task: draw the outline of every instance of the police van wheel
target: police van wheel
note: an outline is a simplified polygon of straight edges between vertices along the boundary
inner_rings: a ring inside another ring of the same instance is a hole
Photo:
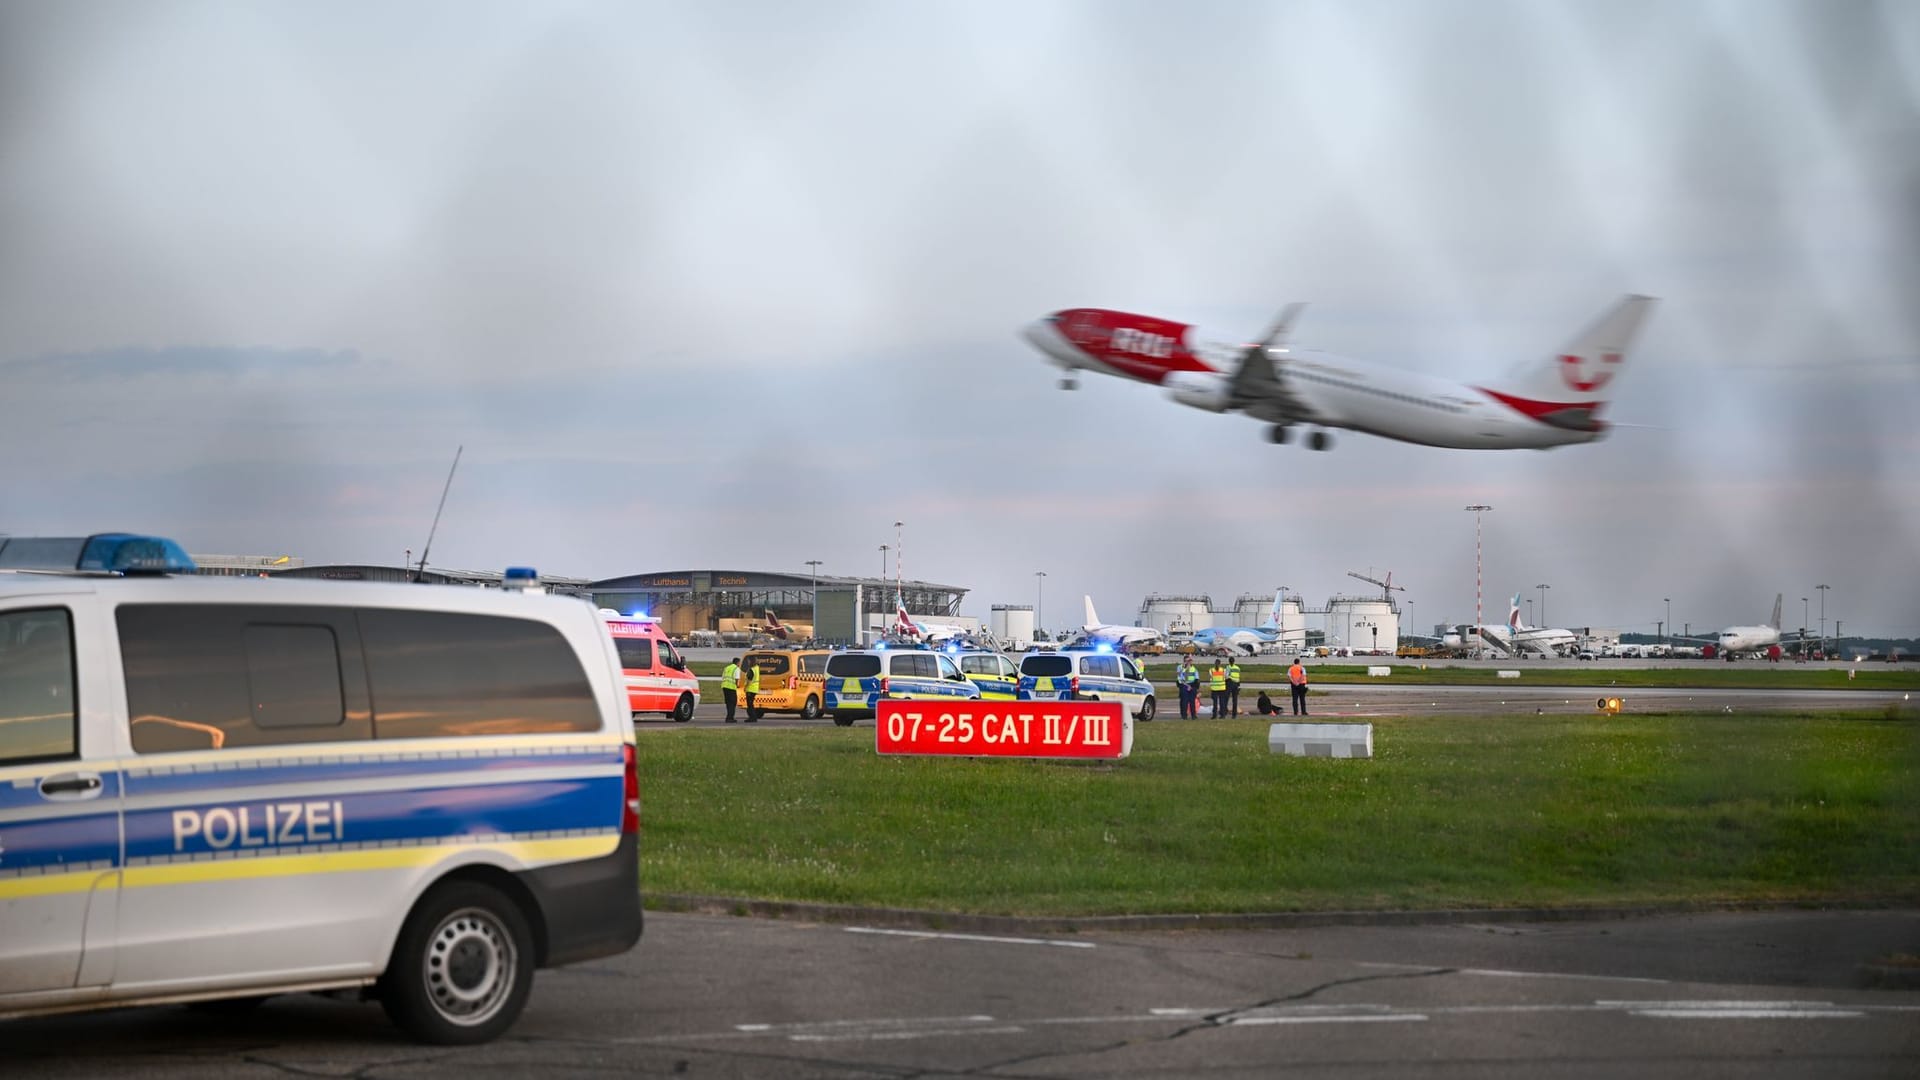
[[[444,1045],[472,1045],[495,1039],[514,1023],[530,996],[535,961],[531,933],[519,906],[493,888],[476,882],[454,881],[434,888],[416,907],[400,935],[380,987],[382,1005],[395,1024],[419,1041]]]
[[[1140,721],[1149,722],[1153,720],[1156,714],[1156,702],[1154,696],[1148,696],[1143,700],[1141,709],[1137,716]]]
[[[808,696],[803,704],[800,714],[801,718],[807,720],[816,720],[820,715],[821,711],[819,698],[812,696]]]
[[[694,712],[694,703],[690,694],[682,694],[676,703],[675,707],[670,715],[675,722],[684,723],[692,719]]]

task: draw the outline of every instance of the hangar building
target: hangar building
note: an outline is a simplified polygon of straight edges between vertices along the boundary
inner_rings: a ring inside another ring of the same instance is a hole
[[[967,588],[928,582],[739,570],[680,570],[630,575],[593,582],[588,590],[597,605],[628,613],[643,612],[657,618],[667,633],[680,638],[701,630],[725,635],[746,634],[766,626],[769,610],[782,623],[812,630],[801,635],[836,644],[857,644],[871,616],[891,617],[895,610],[895,587],[910,616],[956,617]]]

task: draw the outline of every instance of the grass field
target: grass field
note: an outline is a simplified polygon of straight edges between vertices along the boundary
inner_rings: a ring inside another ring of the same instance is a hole
[[[1920,894],[1920,723],[1866,713],[1726,717],[1716,714],[1375,720],[1375,759],[1356,761],[1270,756],[1263,721],[1140,725],[1130,759],[1106,766],[986,759],[878,758],[871,726],[740,732],[678,729],[641,737],[644,891],[1013,914],[1097,914],[1589,905],[1671,902],[1911,901]]]

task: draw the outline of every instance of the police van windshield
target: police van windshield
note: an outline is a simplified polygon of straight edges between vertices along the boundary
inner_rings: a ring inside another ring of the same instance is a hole
[[[870,654],[835,654],[829,658],[826,667],[826,674],[832,677],[849,678],[862,678],[878,676],[881,671],[880,657]]]
[[[1020,669],[1022,674],[1037,677],[1060,677],[1070,675],[1072,671],[1072,659],[1066,656],[1056,655],[1033,655],[1023,658]]]

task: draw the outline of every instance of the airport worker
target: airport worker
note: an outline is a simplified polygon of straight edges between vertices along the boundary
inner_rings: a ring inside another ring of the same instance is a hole
[[[746,666],[743,678],[743,688],[746,706],[746,722],[757,722],[761,715],[756,706],[757,696],[760,690],[760,670],[758,662]]]
[[[1238,717],[1238,699],[1242,674],[1242,670],[1236,660],[1229,660],[1227,671],[1227,685],[1230,713],[1233,717]]]
[[[1227,700],[1227,670],[1220,660],[1215,660],[1208,674],[1210,691],[1212,699],[1212,714],[1216,719],[1226,716]]]
[[[721,677],[721,686],[726,710],[725,722],[734,723],[738,697],[737,688],[741,673],[738,657],[734,657],[723,670]]]
[[[1275,705],[1266,691],[1262,689],[1258,694],[1256,704],[1256,710],[1259,715],[1265,716],[1278,714],[1280,710]]]
[[[1306,672],[1298,657],[1287,671],[1292,697],[1292,709],[1294,715],[1308,715],[1306,704],[1308,684]]]
[[[1180,718],[1185,719],[1197,719],[1197,700],[1199,673],[1193,665],[1191,655],[1182,656],[1180,664],[1176,671],[1176,682],[1179,696]]]

